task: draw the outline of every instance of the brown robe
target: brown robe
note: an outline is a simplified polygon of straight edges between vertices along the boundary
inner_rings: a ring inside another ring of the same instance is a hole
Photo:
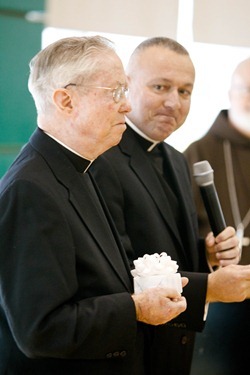
[[[226,170],[223,144],[224,140],[230,141],[236,191],[241,219],[242,221],[250,207],[250,139],[245,137],[229,124],[227,110],[222,110],[219,114],[212,126],[204,137],[193,143],[186,149],[184,153],[190,165],[191,173],[193,168],[193,163],[204,160],[208,161],[214,171],[214,181],[225,219],[227,225],[236,226],[233,216],[232,207],[230,203],[229,192]],[[199,223],[199,228],[202,236],[204,236],[211,230],[209,224],[207,216],[201,197],[199,189],[193,178],[193,186],[195,194],[195,201],[197,206]],[[250,264],[250,243],[246,246],[243,246],[241,264]],[[244,232],[245,242],[250,242],[250,223],[246,227]]]
[[[203,332],[197,333],[192,365],[191,375],[208,375],[212,374],[235,375],[240,375],[245,373],[245,368],[249,368],[250,338],[250,299],[240,303],[214,303],[210,304],[205,328]],[[212,126],[204,137],[190,145],[184,153],[189,163],[192,172],[194,163],[198,161],[207,160],[210,164],[214,171],[214,181],[220,201],[227,225],[235,226],[229,195],[223,145],[224,140],[230,141],[236,192],[237,195],[241,220],[244,218],[250,206],[250,139],[243,136],[229,123],[227,110],[222,110],[219,114]],[[193,186],[195,194],[195,199],[198,211],[199,227],[201,234],[204,235],[210,231],[210,227],[201,197],[199,189],[193,178]],[[250,246],[243,246],[241,264],[250,264]],[[249,223],[245,229],[244,237],[250,238],[250,227]]]

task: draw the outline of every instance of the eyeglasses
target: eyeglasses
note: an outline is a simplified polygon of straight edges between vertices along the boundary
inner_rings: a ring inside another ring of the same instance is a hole
[[[122,99],[122,98],[127,97],[128,89],[127,87],[120,83],[119,82],[118,86],[115,88],[106,87],[100,86],[82,85],[80,84],[70,83],[63,87],[64,88],[66,89],[69,86],[80,86],[88,88],[101,89],[113,91],[112,92],[113,99],[115,103],[119,103]]]

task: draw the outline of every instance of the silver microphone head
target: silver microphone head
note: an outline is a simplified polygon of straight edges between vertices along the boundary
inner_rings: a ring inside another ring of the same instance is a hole
[[[199,187],[200,186],[205,186],[213,183],[214,179],[214,172],[211,166],[207,160],[205,160],[193,164],[193,175]]]

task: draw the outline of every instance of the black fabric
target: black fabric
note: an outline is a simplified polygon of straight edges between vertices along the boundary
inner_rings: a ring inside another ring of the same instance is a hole
[[[5,176],[1,179],[0,198],[0,222],[1,247],[0,252],[0,375],[83,375],[118,375],[143,375],[143,333],[136,321],[134,302],[131,297],[133,287],[129,264],[123,247],[115,230],[108,225],[109,219],[102,213],[102,205],[87,173],[81,174],[76,170],[75,165],[56,141],[37,128],[26,146],[22,150]]]
[[[113,218],[130,261],[146,254],[166,252],[178,263],[181,274],[189,277],[189,283],[184,289],[183,293],[187,299],[188,309],[172,321],[165,325],[157,327],[144,327],[147,375],[188,375],[190,371],[195,332],[204,329],[204,312],[207,282],[207,266],[202,256],[205,252],[204,241],[199,241],[197,227],[197,219],[192,194],[189,172],[183,155],[165,143],[152,149],[152,143],[147,140],[128,127],[118,145],[109,150],[91,165],[90,172],[94,177],[98,185]],[[164,159],[162,163],[161,151]]]

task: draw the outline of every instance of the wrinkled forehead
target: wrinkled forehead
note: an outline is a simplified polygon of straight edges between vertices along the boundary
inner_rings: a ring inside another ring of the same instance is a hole
[[[112,69],[116,70],[120,70],[124,72],[124,68],[121,60],[119,56],[114,52],[110,52],[103,54],[99,54],[97,58],[98,62],[98,70],[102,71],[106,71]]]
[[[98,68],[92,77],[92,80],[104,81],[108,79],[110,81],[118,82],[122,83],[126,83],[126,76],[122,62],[118,55],[115,53],[110,53],[108,54],[100,57]]]

